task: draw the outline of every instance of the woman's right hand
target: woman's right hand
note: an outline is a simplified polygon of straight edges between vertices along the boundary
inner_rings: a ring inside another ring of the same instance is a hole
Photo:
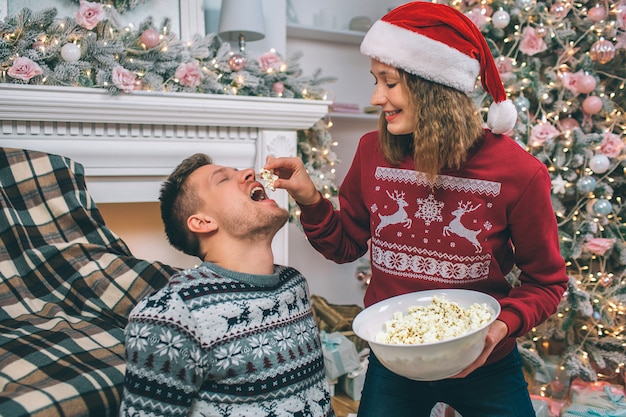
[[[316,188],[312,180],[307,172],[301,159],[296,157],[284,157],[276,158],[269,155],[263,168],[274,172],[280,178],[274,181],[275,188],[281,188],[286,190],[295,200],[299,205],[311,205],[320,201],[321,195]]]

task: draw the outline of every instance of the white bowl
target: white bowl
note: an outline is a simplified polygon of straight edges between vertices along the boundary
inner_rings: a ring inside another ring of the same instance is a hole
[[[353,320],[353,329],[356,335],[369,343],[370,348],[383,365],[392,372],[413,380],[424,381],[432,381],[448,378],[462,371],[474,361],[482,352],[488,328],[500,313],[500,305],[496,299],[484,293],[460,289],[449,289],[445,290],[431,290],[415,292],[394,297],[376,303],[361,311]],[[482,327],[464,335],[439,342],[418,344],[389,344],[375,341],[377,334],[385,330],[385,322],[391,319],[394,313],[399,311],[406,315],[410,306],[426,306],[430,304],[434,296],[445,297],[446,300],[457,303],[461,308],[466,308],[475,303],[486,304],[492,311],[491,320]]]

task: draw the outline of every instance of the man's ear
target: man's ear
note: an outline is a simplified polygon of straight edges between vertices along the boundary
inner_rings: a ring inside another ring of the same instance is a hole
[[[214,231],[218,229],[217,222],[212,217],[205,214],[198,213],[190,216],[187,220],[187,226],[190,231],[194,233],[209,233]]]

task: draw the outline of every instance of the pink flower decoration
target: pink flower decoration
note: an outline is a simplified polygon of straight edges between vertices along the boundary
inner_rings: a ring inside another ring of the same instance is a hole
[[[616,134],[608,132],[604,132],[603,139],[600,145],[600,153],[601,153],[610,158],[614,158],[619,156],[625,146],[624,142],[622,138]]]
[[[502,81],[505,82],[510,80],[515,79],[515,75],[513,72],[514,66],[512,58],[502,56],[495,59],[496,66]]]
[[[197,61],[193,61],[186,63],[180,64],[175,73],[175,76],[178,80],[180,84],[185,86],[192,87],[197,87],[201,82],[204,76],[198,65]]]
[[[626,33],[621,33],[616,36],[616,41],[617,39],[615,46],[616,49],[626,49]]]
[[[76,20],[77,24],[89,30],[93,29],[98,23],[104,20],[106,16],[103,5],[99,3],[84,1],[86,0],[80,0],[80,7],[76,15]]]
[[[534,27],[526,26],[523,31],[521,40],[519,48],[524,54],[531,56],[542,52],[547,49],[547,45],[543,39],[538,34]]]
[[[578,89],[578,84],[581,78],[581,77],[585,75],[583,71],[579,71],[574,73],[567,72],[563,74],[562,80],[563,86],[569,90],[572,94],[577,95],[581,92]]]
[[[587,239],[583,246],[585,250],[599,256],[603,256],[606,252],[614,246],[616,239],[614,238],[591,238]]]
[[[620,3],[619,3],[615,10],[617,11],[617,17],[616,21],[617,25],[620,29],[626,29],[626,3],[622,2]]]
[[[530,136],[528,141],[528,145],[533,146],[539,146],[543,145],[546,141],[554,138],[559,135],[559,131],[552,125],[548,123],[541,123],[534,126],[531,130]]]
[[[271,69],[275,71],[279,71],[281,66],[283,65],[283,62],[279,55],[274,52],[270,51],[261,55],[259,58],[260,67],[262,72],[266,72]]]
[[[469,12],[465,14],[476,26],[480,31],[487,23],[487,11],[480,7],[475,7]]]
[[[136,78],[134,74],[130,71],[118,65],[112,71],[112,81],[115,86],[122,91],[127,93],[134,90]]]
[[[42,70],[40,66],[35,62],[25,57],[18,57],[13,61],[13,65],[8,69],[8,75],[14,78],[19,79],[24,81],[28,81],[34,77],[42,74]]]

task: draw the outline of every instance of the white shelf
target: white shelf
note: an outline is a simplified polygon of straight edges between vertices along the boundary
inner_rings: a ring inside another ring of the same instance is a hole
[[[341,119],[364,120],[378,120],[380,114],[358,113],[348,113],[334,112],[329,113],[331,119]]]
[[[320,29],[313,26],[301,25],[302,24],[287,23],[287,37],[329,42],[359,45],[360,44],[366,32],[362,32],[349,30],[336,30]]]

